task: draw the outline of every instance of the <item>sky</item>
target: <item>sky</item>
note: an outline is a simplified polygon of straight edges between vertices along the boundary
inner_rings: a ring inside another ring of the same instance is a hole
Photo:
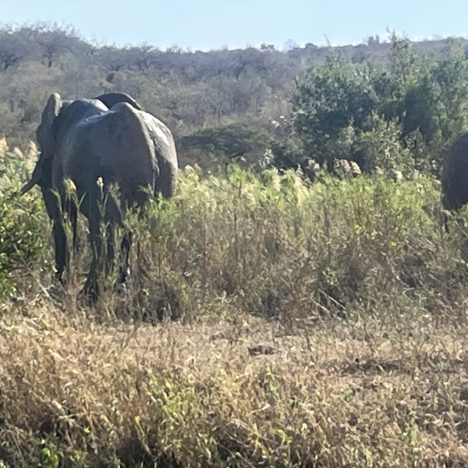
[[[387,39],[389,29],[414,40],[453,36],[468,37],[468,0],[351,0],[130,0],[0,0],[0,24],[19,24],[35,22],[54,22],[61,26],[73,26],[83,38],[103,44],[114,44],[119,46],[149,44],[163,49],[174,45],[193,50],[201,50],[258,46],[263,43],[272,44],[281,49],[294,44],[302,46],[307,43],[340,45],[361,43],[371,36],[379,35],[381,39]]]

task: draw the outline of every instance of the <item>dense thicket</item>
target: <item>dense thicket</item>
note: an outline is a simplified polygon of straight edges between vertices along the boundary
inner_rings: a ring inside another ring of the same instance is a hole
[[[337,160],[348,159],[356,161],[365,172],[397,170],[407,173],[415,169],[438,172],[441,156],[452,139],[468,126],[468,63],[461,42],[452,41],[444,56],[431,58],[414,53],[408,42],[393,37],[388,63],[382,65],[370,60],[354,63],[336,54],[328,57],[325,63],[308,69],[297,83],[293,98],[293,110],[289,118],[278,122],[279,133],[284,135],[273,148],[273,155],[278,164],[288,167],[313,159],[330,170],[336,166]]]

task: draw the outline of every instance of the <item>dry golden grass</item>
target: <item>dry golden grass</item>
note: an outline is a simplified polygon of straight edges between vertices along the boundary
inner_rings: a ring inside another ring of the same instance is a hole
[[[446,319],[442,324],[427,316],[386,325],[381,318],[363,321],[358,316],[345,320],[329,319],[311,324],[298,321],[285,327],[278,321],[268,321],[239,313],[220,320],[205,319],[191,324],[126,325],[119,322],[99,324],[85,315],[68,316],[40,298],[37,303],[16,303],[1,320],[0,363],[0,459],[13,466],[25,466],[39,463],[43,466],[278,466],[466,466],[468,462],[468,360],[466,327]]]
[[[38,192],[20,199],[16,196],[24,164],[13,156],[6,158],[0,204],[0,320],[0,466],[72,466],[464,466],[468,465],[468,299],[468,227],[452,222],[450,234],[441,229],[438,184],[429,176],[399,183],[380,177],[340,181],[327,178],[311,185],[293,172],[282,174],[269,170],[257,175],[233,168],[226,178],[200,178],[194,171],[180,173],[177,195],[169,202],[151,204],[143,217],[131,212],[126,220],[134,231],[131,279],[120,295],[115,292],[114,278],[101,278],[101,297],[94,309],[85,308],[77,299],[89,262],[89,249],[73,257],[67,289],[53,283],[49,227]],[[86,224],[80,224],[80,232],[86,240]]]

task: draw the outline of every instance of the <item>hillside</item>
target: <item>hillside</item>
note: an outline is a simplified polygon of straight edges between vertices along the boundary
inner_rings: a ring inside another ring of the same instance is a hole
[[[325,63],[328,58],[337,54],[354,63],[368,61],[378,64],[387,64],[392,50],[392,42],[381,42],[378,37],[370,37],[366,43],[353,46],[335,47],[319,47],[312,44],[280,51],[265,43],[258,49],[198,51],[188,51],[172,48],[162,51],[155,45],[130,46],[122,48],[92,44],[82,39],[76,31],[46,24],[38,24],[33,26],[3,27],[0,32],[0,136],[7,136],[13,144],[23,145],[32,138],[44,104],[50,92],[60,92],[65,98],[92,97],[111,90],[125,91],[135,97],[146,109],[162,118],[173,131],[185,150],[192,136],[202,129],[218,128],[235,123],[260,131],[251,138],[259,144],[251,145],[244,151],[254,159],[263,154],[267,144],[267,137],[273,134],[271,122],[290,114],[296,79],[308,69]],[[450,47],[451,39],[410,43],[412,51],[433,57],[445,57]],[[200,151],[188,155],[187,161],[200,159]],[[468,41],[461,39],[463,47],[468,49]]]

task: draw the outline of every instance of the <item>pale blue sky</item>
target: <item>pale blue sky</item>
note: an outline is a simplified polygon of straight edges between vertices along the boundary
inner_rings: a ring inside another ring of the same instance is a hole
[[[73,26],[86,38],[105,43],[123,45],[147,43],[162,48],[174,45],[196,49],[212,49],[227,46],[231,48],[272,43],[281,48],[290,39],[301,45],[307,43],[324,44],[327,38],[334,45],[362,42],[368,36],[378,34],[383,38],[387,37],[386,28],[414,39],[432,38],[436,36],[468,36],[468,0],[391,0],[383,2],[375,0],[146,0],[0,0],[0,22],[4,24],[43,21],[51,21]]]

